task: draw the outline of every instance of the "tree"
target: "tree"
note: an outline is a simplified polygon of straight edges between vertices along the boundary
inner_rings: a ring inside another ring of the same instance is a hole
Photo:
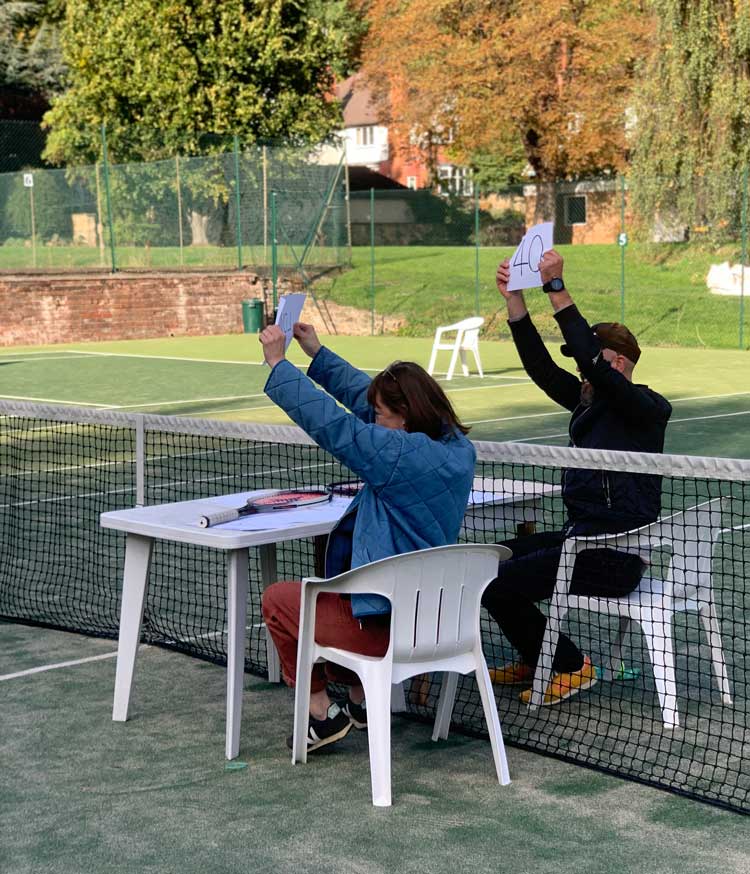
[[[59,25],[64,13],[64,0],[47,0],[43,2],[31,2],[27,0],[0,0],[0,85],[8,85],[43,94],[48,97],[62,90],[65,72],[59,41]]]
[[[46,156],[57,161],[95,160],[99,155],[99,126],[106,123],[115,160],[160,158],[179,147],[184,153],[206,152],[205,132],[238,134],[244,142],[277,138],[316,142],[328,136],[339,124],[339,106],[329,99],[334,71],[347,62],[353,40],[334,7],[328,19],[320,16],[321,0],[199,0],[188,5],[167,0],[130,0],[125,4],[104,0],[68,0],[63,39],[65,58],[70,68],[69,89],[55,101],[45,119],[51,131]]]
[[[622,168],[627,158],[625,117],[638,61],[649,49],[653,24],[637,0],[537,0],[533,4],[514,0],[405,0],[394,10],[390,0],[363,0],[370,27],[363,54],[363,68],[385,116],[408,136],[431,131],[426,151],[434,150],[434,133],[452,131],[451,152],[455,158],[472,164],[473,156],[494,156],[500,167],[518,153],[519,148],[539,181]]]
[[[658,18],[657,48],[644,75],[635,106],[636,130],[633,166],[634,203],[641,215],[660,218],[662,223],[682,233],[687,228],[721,236],[740,220],[740,175],[750,160],[750,5],[729,0],[652,0],[651,4]]]

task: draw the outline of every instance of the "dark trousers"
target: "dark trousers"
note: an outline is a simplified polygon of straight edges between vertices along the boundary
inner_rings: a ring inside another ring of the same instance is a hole
[[[543,532],[503,542],[513,551],[513,558],[500,563],[498,576],[485,591],[482,602],[505,636],[520,654],[523,662],[534,669],[542,644],[547,619],[535,603],[552,597],[560,557],[565,536],[564,532]],[[638,556],[609,549],[596,549],[582,552],[577,557],[571,581],[570,594],[612,597],[622,597],[637,588],[645,565]],[[554,672],[570,672],[579,670],[583,665],[583,655],[568,636],[561,634],[553,664]]]

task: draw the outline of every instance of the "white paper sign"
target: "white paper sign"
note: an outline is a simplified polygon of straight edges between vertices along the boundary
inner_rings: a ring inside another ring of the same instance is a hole
[[[510,279],[508,285],[508,290],[513,291],[536,287],[540,287],[542,283],[539,270],[539,262],[543,254],[553,248],[553,240],[554,222],[545,222],[532,227],[527,231],[518,247],[510,260]]]
[[[285,335],[285,350],[289,345],[293,337],[293,325],[300,320],[302,311],[306,297],[306,293],[295,293],[282,296],[279,300],[275,324],[281,327]]]
[[[33,187],[33,173],[23,173],[23,181],[24,187]]]

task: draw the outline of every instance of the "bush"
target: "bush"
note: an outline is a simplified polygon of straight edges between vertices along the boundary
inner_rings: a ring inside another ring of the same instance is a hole
[[[29,239],[31,235],[31,200],[30,191],[33,190],[35,227],[36,235],[40,240],[45,241],[55,237],[67,240],[72,239],[72,225],[70,204],[71,196],[63,171],[43,170],[35,170],[34,175],[34,189],[29,189],[23,185],[23,172],[6,175],[0,188],[0,237],[5,239],[16,238]]]

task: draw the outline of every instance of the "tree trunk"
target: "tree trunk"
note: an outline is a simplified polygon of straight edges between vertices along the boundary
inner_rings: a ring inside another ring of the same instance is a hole
[[[193,210],[189,210],[188,215],[191,231],[192,245],[208,245],[207,231],[209,216],[200,213]]]

